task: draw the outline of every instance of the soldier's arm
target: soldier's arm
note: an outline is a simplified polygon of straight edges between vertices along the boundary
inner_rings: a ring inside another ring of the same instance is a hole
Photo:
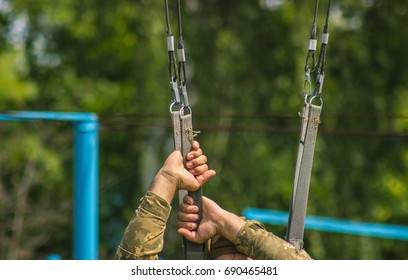
[[[157,258],[163,247],[163,237],[167,222],[171,209],[170,204],[164,199],[152,192],[148,192],[142,199],[141,203],[127,227],[121,242],[117,249],[115,256],[115,259],[139,260],[153,260]]]
[[[247,255],[256,260],[310,260],[311,258],[306,251],[298,249],[291,244],[271,233],[261,228],[255,223],[251,221],[247,221],[243,227],[240,230],[236,236],[235,243],[237,250],[246,255]]]
[[[182,156],[179,151],[174,151],[166,160],[164,164],[155,177],[147,193],[143,198],[133,217],[127,227],[123,237],[115,255],[115,259],[131,259],[136,260],[153,259],[157,259],[163,247],[163,238],[166,225],[171,209],[170,205],[177,190],[184,189],[194,191],[215,175],[215,171],[208,169],[206,156],[202,152],[197,141],[193,141],[193,149],[187,156],[188,161],[186,164],[188,170],[185,169]]]
[[[255,223],[251,221],[245,221],[240,217],[219,207],[215,202],[203,196],[203,218],[199,226],[195,222],[199,219],[195,213],[199,210],[193,204],[192,197],[186,196],[184,199],[184,203],[180,205],[179,220],[179,233],[189,240],[198,243],[202,243],[207,240],[218,234],[235,244],[238,251],[254,259],[310,259],[310,257],[305,251],[296,249],[294,246],[260,227]],[[191,229],[197,229],[192,232]]]
[[[115,255],[115,259],[150,260],[157,259],[163,247],[163,238],[166,225],[171,209],[170,204],[177,189],[178,182],[178,178],[176,174],[177,169],[183,168],[181,154],[174,151],[169,157],[163,166],[156,175],[147,193],[142,199],[140,204],[126,229],[123,237]]]

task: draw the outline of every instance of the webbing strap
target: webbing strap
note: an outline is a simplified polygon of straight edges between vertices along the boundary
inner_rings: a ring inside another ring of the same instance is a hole
[[[182,138],[181,136],[182,144],[182,152],[185,163],[186,161],[186,154],[192,150],[192,145],[194,134],[192,124],[192,116],[191,112],[185,115],[181,115],[181,120]],[[183,238],[184,253],[187,260],[199,260],[204,259],[203,245],[191,242]],[[196,222],[200,225],[202,214],[202,207],[201,203],[202,199],[202,190],[201,188],[196,191],[192,192],[188,191],[189,196],[193,198],[194,204],[198,207],[199,211],[198,213],[199,217],[199,221]],[[179,200],[181,194],[179,190]],[[180,201],[182,201],[182,196]]]
[[[314,105],[305,102],[302,125],[298,154],[298,159],[295,171],[295,176],[291,202],[286,240],[299,249],[303,248],[304,225],[307,207],[309,189],[313,160],[315,146],[318,128],[320,121],[321,106]]]
[[[176,111],[171,111],[171,117],[173,129],[173,134],[174,146],[175,150],[179,150],[183,153],[182,148],[181,128],[180,111],[178,110]],[[180,190],[179,189],[178,194],[179,203],[182,203],[183,199],[183,197],[187,194],[187,190]]]
[[[181,151],[182,144],[181,139],[181,131],[180,112],[178,111],[172,111],[171,113],[171,117],[173,129],[173,133],[174,145],[175,149],[177,150],[177,149]]]
[[[174,149],[176,150],[180,150],[182,153],[181,146],[182,148],[181,137],[181,126],[180,115],[180,111],[172,111],[171,114],[171,122],[173,126],[173,131]],[[179,190],[178,193],[179,198],[179,202],[182,203],[183,201],[183,197],[187,194],[187,190]]]
[[[179,68],[178,71],[174,51],[174,38],[171,31],[169,16],[168,0],[165,0],[165,6],[167,30],[167,44],[169,60],[170,85],[172,96],[172,103],[170,107],[171,116],[173,128],[174,147],[182,152],[185,167],[187,154],[192,150],[192,146],[194,135],[192,124],[192,112],[189,106],[186,82],[186,72],[185,65],[186,59],[184,47],[184,42],[182,36],[181,11],[180,0],[177,0],[177,8],[179,36],[177,52]],[[204,254],[203,245],[190,242],[183,238],[183,242],[184,254],[186,259],[196,260],[204,259]],[[184,196],[188,193],[194,200],[194,204],[199,207],[199,217],[201,222],[201,202],[202,192],[201,188],[195,192],[189,192],[182,190],[178,190],[179,202],[182,203]],[[173,105],[177,106],[181,110],[174,110]]]
[[[300,132],[299,143],[298,148],[298,152],[295,170],[293,186],[297,186],[298,182],[299,174],[300,167],[303,155],[304,145],[304,141],[306,133],[308,120],[309,118],[309,110],[310,106],[308,102],[306,101],[305,101],[303,106],[301,115],[302,121]],[[292,204],[294,203],[293,198],[294,200],[296,188],[293,188],[292,200]]]

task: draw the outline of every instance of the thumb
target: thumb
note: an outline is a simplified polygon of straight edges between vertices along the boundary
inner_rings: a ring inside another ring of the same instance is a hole
[[[183,167],[181,171],[180,177],[181,179],[181,183],[179,186],[180,189],[185,189],[191,191],[195,191],[200,188],[200,184],[198,180],[186,169]]]
[[[216,173],[214,170],[207,170],[207,171],[195,177],[199,184],[201,186],[205,184],[207,182],[213,177],[217,174]]]

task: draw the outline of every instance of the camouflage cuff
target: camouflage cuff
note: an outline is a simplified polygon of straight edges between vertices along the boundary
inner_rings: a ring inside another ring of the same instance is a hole
[[[248,221],[239,232],[235,244],[237,249],[242,253],[256,260],[284,260],[295,259],[302,260],[311,259],[309,255],[303,250],[299,250],[289,243],[270,232],[267,231],[258,224],[254,223],[254,221]]]
[[[265,229],[264,225],[257,221],[246,221],[245,225],[242,227],[237,236],[235,243],[236,248],[242,253],[248,256],[253,257],[254,255],[254,247],[255,233],[256,231],[261,229]]]
[[[168,219],[171,211],[171,205],[165,200],[156,194],[152,192],[147,192],[145,196],[142,199],[139,209],[152,214],[155,217],[167,222]]]
[[[148,259],[157,259],[158,255],[161,251],[163,247],[163,237],[167,221],[171,211],[171,207],[166,200],[151,192],[147,192],[145,196],[141,200],[139,207],[135,210],[135,215],[129,223],[125,231],[124,235],[115,255],[115,259],[137,259],[141,260]]]

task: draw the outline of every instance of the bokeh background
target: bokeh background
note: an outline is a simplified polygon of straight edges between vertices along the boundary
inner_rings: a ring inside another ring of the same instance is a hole
[[[2,112],[19,111],[95,112],[100,118],[100,259],[112,259],[127,224],[153,177],[173,147],[169,108],[170,100],[164,0],[121,0],[113,1],[91,0],[0,0],[0,104]],[[240,215],[247,206],[285,211],[289,208],[299,133],[305,60],[315,4],[315,0],[183,0],[182,5],[183,37],[186,45],[188,89],[194,120],[194,129],[202,131],[197,138],[209,160],[209,165],[219,174],[204,187],[204,193],[225,208]],[[310,214],[367,222],[407,225],[408,221],[408,112],[408,4],[406,0],[334,0],[330,20],[330,38],[325,69],[324,102],[315,153],[308,208]],[[58,254],[64,259],[72,259],[73,163],[72,128],[69,124],[56,122],[12,123],[1,122],[0,127],[0,259],[46,259],[49,254]],[[408,242],[306,230],[304,247],[315,259],[408,259]],[[173,205],[162,257],[166,259],[182,259],[181,238],[176,232],[177,205]],[[328,1],[320,0],[317,32],[320,39]],[[169,0],[173,32],[177,35],[176,2]],[[267,225],[269,229],[283,238],[286,227]]]

